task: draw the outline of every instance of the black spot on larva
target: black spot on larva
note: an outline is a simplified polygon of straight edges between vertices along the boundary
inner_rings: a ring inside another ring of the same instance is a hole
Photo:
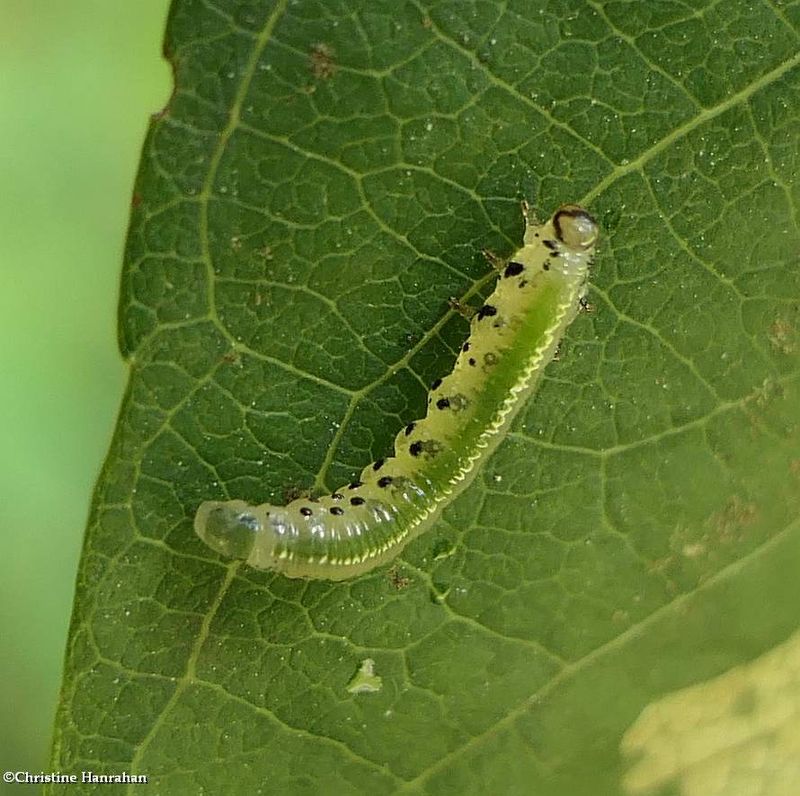
[[[392,483],[393,479],[391,476],[385,476],[378,479],[377,483],[379,487],[384,488],[388,486]]]
[[[335,492],[330,495],[332,499],[337,501],[342,500],[344,496],[341,493]]]
[[[330,508],[330,512],[331,514],[336,516],[340,516],[344,514],[344,510],[340,507],[336,506]]]
[[[518,262],[513,261],[509,262],[504,271],[504,277],[507,278],[515,276],[520,274],[524,269],[524,265]]]
[[[307,507],[301,507],[299,511],[302,516],[307,517],[311,516],[313,513],[312,509]]]
[[[518,283],[518,287],[520,288],[524,288],[529,284],[528,280],[524,279]]]
[[[444,397],[437,400],[436,405],[440,410],[444,410],[450,406],[450,402],[448,398]]]
[[[559,252],[557,251],[552,251],[549,256],[552,257],[557,257],[559,256]]]
[[[378,471],[383,465],[385,461],[383,458],[377,460],[373,463],[372,468],[374,471]]]
[[[470,347],[470,343],[469,342],[465,342],[462,346],[462,351],[465,352],[469,351]]]
[[[437,378],[431,385],[431,390],[435,390],[440,386],[442,382],[442,378]]]
[[[484,304],[480,309],[477,314],[478,321],[484,319],[482,318],[494,316],[497,314],[497,308],[488,304]]]
[[[348,489],[353,490],[358,488],[364,484],[360,481],[355,481],[351,483],[350,483],[348,487]]]
[[[470,357],[468,361],[469,365],[474,367],[476,365],[476,361],[474,358]]]
[[[350,501],[351,505],[356,506],[364,504],[365,501],[364,498],[358,497],[354,497],[350,499]]]
[[[438,441],[434,439],[429,439],[427,440],[414,442],[409,448],[411,455],[416,457],[422,454],[429,456],[433,456],[441,452],[443,448],[442,444]]]
[[[497,355],[492,352],[487,352],[484,356],[484,361],[487,366],[493,366],[497,363],[498,359]]]
[[[411,434],[414,429],[416,425],[416,423],[412,422],[405,427],[405,435],[408,436]]]
[[[543,264],[543,270],[548,271],[550,270],[550,266],[548,262],[546,260]]]
[[[552,251],[556,250],[557,246],[557,245],[556,241],[546,239],[542,242],[546,247]]]

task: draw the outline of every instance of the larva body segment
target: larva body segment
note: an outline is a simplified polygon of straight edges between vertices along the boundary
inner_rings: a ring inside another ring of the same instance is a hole
[[[472,318],[469,339],[464,343],[451,373],[431,386],[426,417],[405,427],[396,437],[394,455],[365,467],[359,480],[315,501],[303,497],[284,506],[265,504],[253,506],[239,500],[203,502],[196,513],[194,530],[211,548],[224,555],[245,560],[251,566],[298,577],[340,580],[360,575],[394,558],[408,541],[431,526],[442,507],[473,478],[478,466],[497,445],[514,415],[532,393],[545,366],[549,363],[585,292],[588,271],[598,234],[598,225],[583,208],[565,204],[545,224],[538,226],[527,219],[524,246],[503,266],[494,292]]]

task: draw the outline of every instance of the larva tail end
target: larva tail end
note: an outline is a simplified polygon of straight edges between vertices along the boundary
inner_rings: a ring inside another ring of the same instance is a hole
[[[199,537],[212,549],[228,558],[245,559],[249,557],[257,535],[261,528],[261,523],[253,512],[253,507],[241,500],[225,501],[204,501],[198,509],[195,517],[194,528]]]

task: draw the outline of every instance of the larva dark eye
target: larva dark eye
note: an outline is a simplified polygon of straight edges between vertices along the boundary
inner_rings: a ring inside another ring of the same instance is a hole
[[[578,252],[584,252],[595,246],[599,233],[599,225],[587,211],[577,205],[564,205],[556,213],[553,218],[553,226],[557,237],[568,249]]]

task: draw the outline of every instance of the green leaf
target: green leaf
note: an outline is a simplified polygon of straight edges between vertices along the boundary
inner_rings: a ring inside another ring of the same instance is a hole
[[[162,793],[448,793],[623,794],[680,786],[631,767],[623,739],[648,705],[766,655],[800,626],[800,181],[800,2],[522,2],[174,0],[165,42],[177,84],[169,106],[153,122],[143,151],[126,254],[119,322],[121,347],[132,368],[117,430],[96,491],[79,575],[52,765],[59,770],[143,773]],[[440,523],[405,550],[395,566],[343,584],[291,580],[220,560],[194,536],[191,519],[201,500],[227,497],[281,502],[302,489],[337,486],[389,449],[397,429],[424,413],[426,383],[448,371],[466,328],[447,303],[491,288],[482,248],[508,255],[520,243],[522,197],[547,214],[563,201],[585,203],[603,224],[603,247],[592,274],[591,311],[575,321],[539,392],[471,486],[447,508]],[[351,687],[368,659],[377,688]]]

